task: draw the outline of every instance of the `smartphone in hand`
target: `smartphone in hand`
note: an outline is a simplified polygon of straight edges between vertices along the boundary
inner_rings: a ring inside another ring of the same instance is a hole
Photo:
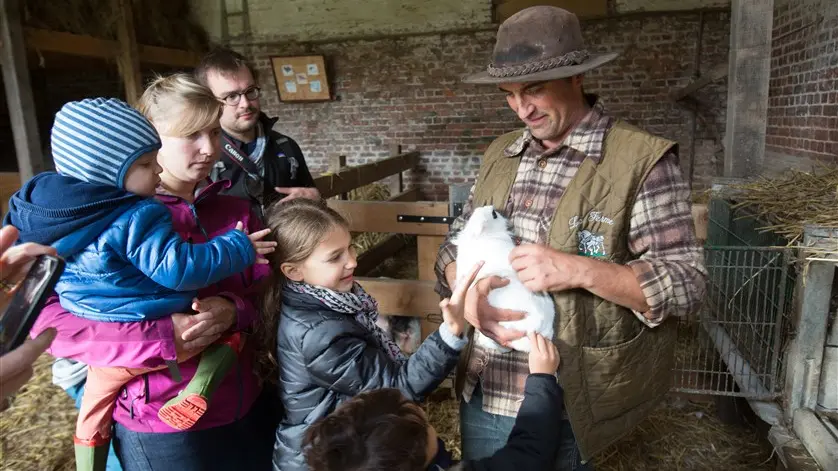
[[[50,255],[40,255],[36,259],[23,281],[17,286],[7,307],[0,320],[0,355],[4,354],[19,347],[26,339],[46,300],[52,292],[59,278],[63,272],[65,264],[62,258]]]

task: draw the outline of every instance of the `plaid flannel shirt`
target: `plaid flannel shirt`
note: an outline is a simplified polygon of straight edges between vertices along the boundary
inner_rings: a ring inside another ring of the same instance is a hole
[[[633,259],[627,263],[636,275],[651,310],[645,314],[634,312],[638,319],[651,327],[658,325],[667,317],[687,315],[698,308],[704,293],[705,275],[702,248],[697,244],[691,210],[691,194],[678,165],[677,155],[671,152],[659,160],[642,184],[631,213],[628,247]],[[601,101],[597,100],[588,114],[558,147],[548,150],[527,131],[504,151],[510,158],[525,148],[504,213],[510,220],[520,243],[546,244],[553,215],[559,199],[585,158],[601,160],[604,137],[615,120],[605,114]],[[501,354],[475,346],[468,365],[463,397],[469,401],[479,379],[483,390],[483,409],[490,413],[515,417],[523,397],[525,380],[529,372],[527,354],[520,352]],[[441,247],[435,268],[438,281],[437,290],[442,296],[450,296],[450,289],[444,275],[445,266],[456,260],[456,247],[450,244],[450,236]],[[452,224],[450,235],[461,229],[471,212],[474,186],[460,217]]]

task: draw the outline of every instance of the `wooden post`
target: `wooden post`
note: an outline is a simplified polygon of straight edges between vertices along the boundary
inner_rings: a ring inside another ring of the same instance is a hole
[[[18,0],[0,0],[0,61],[2,65],[3,76],[19,171],[21,181],[26,181],[36,174],[46,170],[39,136],[34,102],[26,57],[26,47],[23,34]]]
[[[339,173],[341,169],[347,166],[347,157],[344,155],[331,155],[329,158],[328,171],[335,174]],[[342,193],[339,195],[339,199],[344,200],[348,200],[348,193]]]
[[[141,96],[143,89],[138,46],[135,33],[131,0],[113,0],[113,7],[117,22],[117,37],[120,49],[118,60],[118,67],[124,83],[126,100],[129,104],[134,105]]]
[[[437,280],[434,272],[434,268],[440,245],[444,242],[445,236],[436,236],[418,235],[417,240],[418,272],[418,280],[431,281]],[[421,333],[423,339],[432,333],[438,326],[427,319],[423,317],[421,327]]]
[[[391,157],[401,155],[401,145],[397,144],[391,144],[389,148],[389,153]],[[391,190],[392,194],[400,193],[404,192],[403,172],[398,172],[398,191],[396,192]]]

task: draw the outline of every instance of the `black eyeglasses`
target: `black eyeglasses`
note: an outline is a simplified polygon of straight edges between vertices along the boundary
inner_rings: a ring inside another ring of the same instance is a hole
[[[253,87],[249,88],[243,92],[234,92],[225,96],[220,100],[225,104],[231,106],[236,106],[240,101],[242,96],[246,97],[248,101],[253,101],[257,100],[260,96],[260,87]]]

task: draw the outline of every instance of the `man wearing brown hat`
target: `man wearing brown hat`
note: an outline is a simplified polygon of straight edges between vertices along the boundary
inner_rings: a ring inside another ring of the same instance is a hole
[[[676,325],[670,317],[687,315],[697,309],[703,296],[706,275],[691,216],[690,190],[679,169],[676,143],[649,134],[607,114],[600,98],[583,92],[583,74],[616,58],[617,53],[595,54],[585,49],[577,16],[560,8],[541,6],[525,9],[505,21],[499,29],[492,62],[484,72],[468,77],[465,82],[498,86],[527,128],[500,136],[485,151],[479,174],[463,213],[452,226],[452,233],[460,229],[473,208],[491,204],[510,220],[520,243],[509,258],[520,280],[533,291],[548,291],[554,299],[556,310],[555,339],[562,359],[558,377],[565,394],[563,437],[557,445],[557,470],[591,469],[587,461],[626,434],[651,412],[670,387]],[[526,353],[502,353],[471,345],[458,375],[458,387],[462,388],[461,415],[462,447],[465,460],[487,456],[504,445],[523,397],[524,383],[528,370]],[[491,276],[478,282],[469,292],[466,304],[469,323],[502,344],[524,335],[500,326],[499,321],[519,319],[523,314],[492,308],[486,294],[506,281]],[[441,248],[436,267],[439,294],[447,295],[456,279],[456,248],[447,241]]]

